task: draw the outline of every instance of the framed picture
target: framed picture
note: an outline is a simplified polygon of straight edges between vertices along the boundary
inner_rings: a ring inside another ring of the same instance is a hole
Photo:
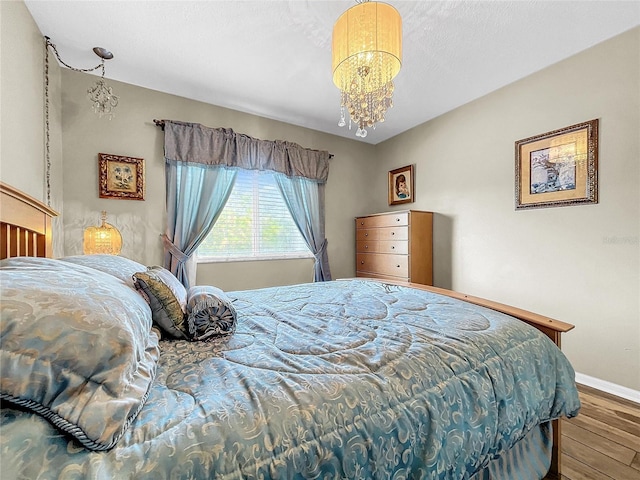
[[[598,159],[598,120],[596,119],[515,142],[515,193],[516,209],[540,208],[591,203],[598,203],[598,185],[597,181]]]
[[[388,205],[394,205],[408,203],[415,201],[414,165],[410,165],[393,170],[388,172]]]
[[[106,198],[140,200],[144,200],[145,187],[144,178],[144,159],[138,158],[99,153],[99,198]]]

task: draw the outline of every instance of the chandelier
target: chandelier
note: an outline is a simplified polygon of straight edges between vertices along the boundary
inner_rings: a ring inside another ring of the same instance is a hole
[[[51,47],[60,63],[71,70],[79,72],[90,72],[101,68],[101,78],[91,87],[87,91],[87,96],[92,103],[93,111],[101,117],[105,115],[110,119],[115,116],[114,109],[118,104],[119,97],[114,95],[112,88],[106,84],[104,80],[105,72],[105,60],[109,60],[113,58],[113,54],[104,48],[100,47],[94,47],[93,52],[101,59],[101,63],[94,67],[85,69],[81,69],[73,67],[63,61],[60,56],[55,45],[51,42],[49,37],[45,37],[48,56],[48,47]]]
[[[392,80],[400,72],[402,56],[402,20],[397,10],[385,3],[360,0],[358,4],[350,8],[339,17],[333,28],[332,51],[333,82],[341,90],[341,108],[338,126],[345,126],[347,112],[349,116],[349,129],[353,121],[357,126],[356,136],[364,138],[368,134],[366,129],[384,121],[386,111],[393,106],[392,99],[394,88]]]
[[[92,103],[94,112],[101,117],[107,114],[110,120],[114,115],[113,110],[118,104],[119,98],[113,94],[112,87],[106,85],[104,80],[105,70],[104,64],[105,60],[112,59],[114,55],[109,51],[100,47],[94,47],[93,50],[101,59],[101,78],[97,81],[93,87],[87,90],[88,98]]]

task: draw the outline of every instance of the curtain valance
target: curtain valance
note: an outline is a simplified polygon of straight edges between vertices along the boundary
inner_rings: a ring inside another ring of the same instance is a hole
[[[327,181],[329,169],[329,152],[304,148],[292,142],[259,140],[246,135],[237,133],[228,128],[211,128],[200,124],[165,120],[164,144],[165,150],[165,158],[170,161],[188,162],[214,166],[224,166],[255,170],[269,170],[283,174],[289,177],[303,177],[323,183]]]

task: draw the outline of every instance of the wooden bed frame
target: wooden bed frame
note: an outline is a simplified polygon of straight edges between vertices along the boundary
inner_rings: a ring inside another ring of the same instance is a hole
[[[59,214],[36,199],[0,181],[0,259],[11,257],[22,256],[52,257],[53,253],[52,245],[53,239],[51,219]]]
[[[39,201],[0,181],[0,223],[1,233],[0,258],[27,256],[52,257],[52,233],[51,220],[57,213]],[[561,342],[561,334],[574,328],[573,325],[507,305],[445,289],[417,284],[389,281],[384,282],[407,286],[451,297],[482,306],[513,316],[531,325],[544,333],[560,348]],[[561,434],[559,420],[553,420],[553,443],[551,467],[545,479],[560,478],[561,464],[560,448]]]

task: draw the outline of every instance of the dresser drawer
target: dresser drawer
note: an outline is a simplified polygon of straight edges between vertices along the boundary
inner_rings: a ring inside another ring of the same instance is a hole
[[[375,253],[391,254],[402,255],[406,255],[409,253],[408,240],[394,240],[392,241],[378,241],[376,245],[377,247]]]
[[[408,255],[408,241],[404,240],[390,241],[362,240],[356,242],[356,253],[380,253],[387,254]]]
[[[378,240],[380,233],[380,229],[356,229],[356,239],[359,243],[359,241],[373,241]]]
[[[404,240],[408,240],[409,236],[409,226],[398,226],[396,227],[385,227],[377,229],[377,239],[387,241]]]
[[[379,242],[374,240],[362,240],[356,242],[356,253],[379,253]]]
[[[356,270],[359,271],[399,277],[408,277],[409,273],[409,267],[408,256],[404,255],[390,255],[371,253],[356,253]]]
[[[400,226],[407,226],[409,222],[409,212],[403,212],[396,214],[386,214],[367,217],[360,217],[356,219],[356,228],[358,229],[383,227]]]

